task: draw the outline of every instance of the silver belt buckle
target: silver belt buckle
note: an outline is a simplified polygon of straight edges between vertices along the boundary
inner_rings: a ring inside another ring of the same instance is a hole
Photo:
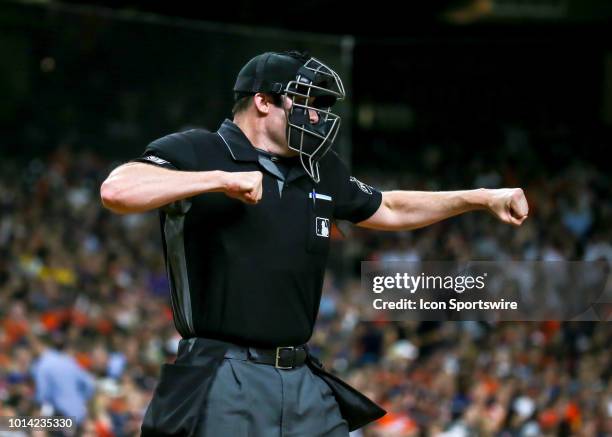
[[[296,347],[290,346],[286,347],[277,347],[276,349],[275,362],[275,366],[276,368],[286,370],[291,369],[295,366],[279,366],[279,364],[280,354],[281,350],[288,350],[294,352]],[[295,362],[295,358],[293,361]]]

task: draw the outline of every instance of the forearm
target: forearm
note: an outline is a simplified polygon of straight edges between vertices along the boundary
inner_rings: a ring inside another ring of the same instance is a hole
[[[137,213],[155,209],[172,202],[207,192],[223,191],[225,173],[221,171],[191,172],[171,170],[144,163],[129,163],[116,168],[101,185],[100,193],[103,205],[110,210],[120,214]]]
[[[361,225],[365,227],[387,230],[409,230],[427,226],[450,217],[474,210],[487,208],[488,195],[486,189],[436,192],[412,191],[389,191],[383,193],[383,204],[377,213],[369,220]]]

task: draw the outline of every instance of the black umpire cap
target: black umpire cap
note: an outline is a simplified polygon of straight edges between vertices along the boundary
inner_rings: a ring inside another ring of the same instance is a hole
[[[245,64],[238,74],[233,90],[235,99],[236,100],[248,95],[252,95],[259,92],[278,94],[282,93],[287,83],[295,79],[299,70],[309,58],[308,55],[295,51],[285,53],[267,52],[254,57]]]
[[[239,72],[233,89],[235,102],[245,96],[253,95],[258,92],[276,94],[282,94],[287,91],[307,94],[309,89],[298,86],[288,90],[287,85],[301,76],[306,83],[317,84],[316,88],[310,90],[309,95],[320,98],[320,106],[332,106],[340,95],[336,90],[329,92],[328,88],[333,88],[328,73],[322,74],[315,72],[310,68],[305,67],[312,58],[308,53],[293,50],[286,52],[267,52],[256,56],[247,62]]]

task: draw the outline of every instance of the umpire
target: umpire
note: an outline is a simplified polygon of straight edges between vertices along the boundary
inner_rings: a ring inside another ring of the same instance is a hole
[[[505,222],[520,225],[527,215],[527,205],[521,189],[477,190],[445,192],[379,191],[355,179],[331,148],[341,122],[332,109],[346,95],[340,77],[321,61],[297,52],[263,53],[250,60],[239,73],[234,88],[233,121],[225,120],[216,133],[195,129],[166,136],[150,143],[142,156],[115,169],[101,186],[102,204],[118,214],[137,213],[159,208],[164,252],[170,284],[174,323],[182,338],[175,364],[165,364],[142,426],[142,436],[225,436],[284,437],[341,436],[385,414],[378,406],[327,372],[306,348],[317,316],[329,246],[331,223],[338,218],[366,227],[387,230],[402,230],[418,228],[473,209],[487,209]]]

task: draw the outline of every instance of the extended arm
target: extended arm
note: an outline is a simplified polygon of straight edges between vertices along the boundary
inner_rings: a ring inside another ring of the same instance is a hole
[[[210,192],[223,192],[229,196],[239,199],[247,203],[257,203],[261,198],[261,184],[262,176],[261,172],[246,172],[234,173],[218,171],[193,172],[172,170],[149,164],[133,162],[122,165],[113,170],[108,177],[102,184],[100,190],[101,199],[104,206],[115,213],[123,214],[144,212],[160,207],[169,203],[203,193]]]
[[[473,210],[483,209],[487,210],[504,222],[518,226],[527,218],[528,210],[527,202],[522,189],[518,188],[511,189],[506,188],[502,189],[482,189],[458,191],[438,192],[410,191],[393,191],[383,192],[382,202],[378,210],[368,219],[357,224],[367,228],[382,230],[408,230],[420,228],[459,214]]]

